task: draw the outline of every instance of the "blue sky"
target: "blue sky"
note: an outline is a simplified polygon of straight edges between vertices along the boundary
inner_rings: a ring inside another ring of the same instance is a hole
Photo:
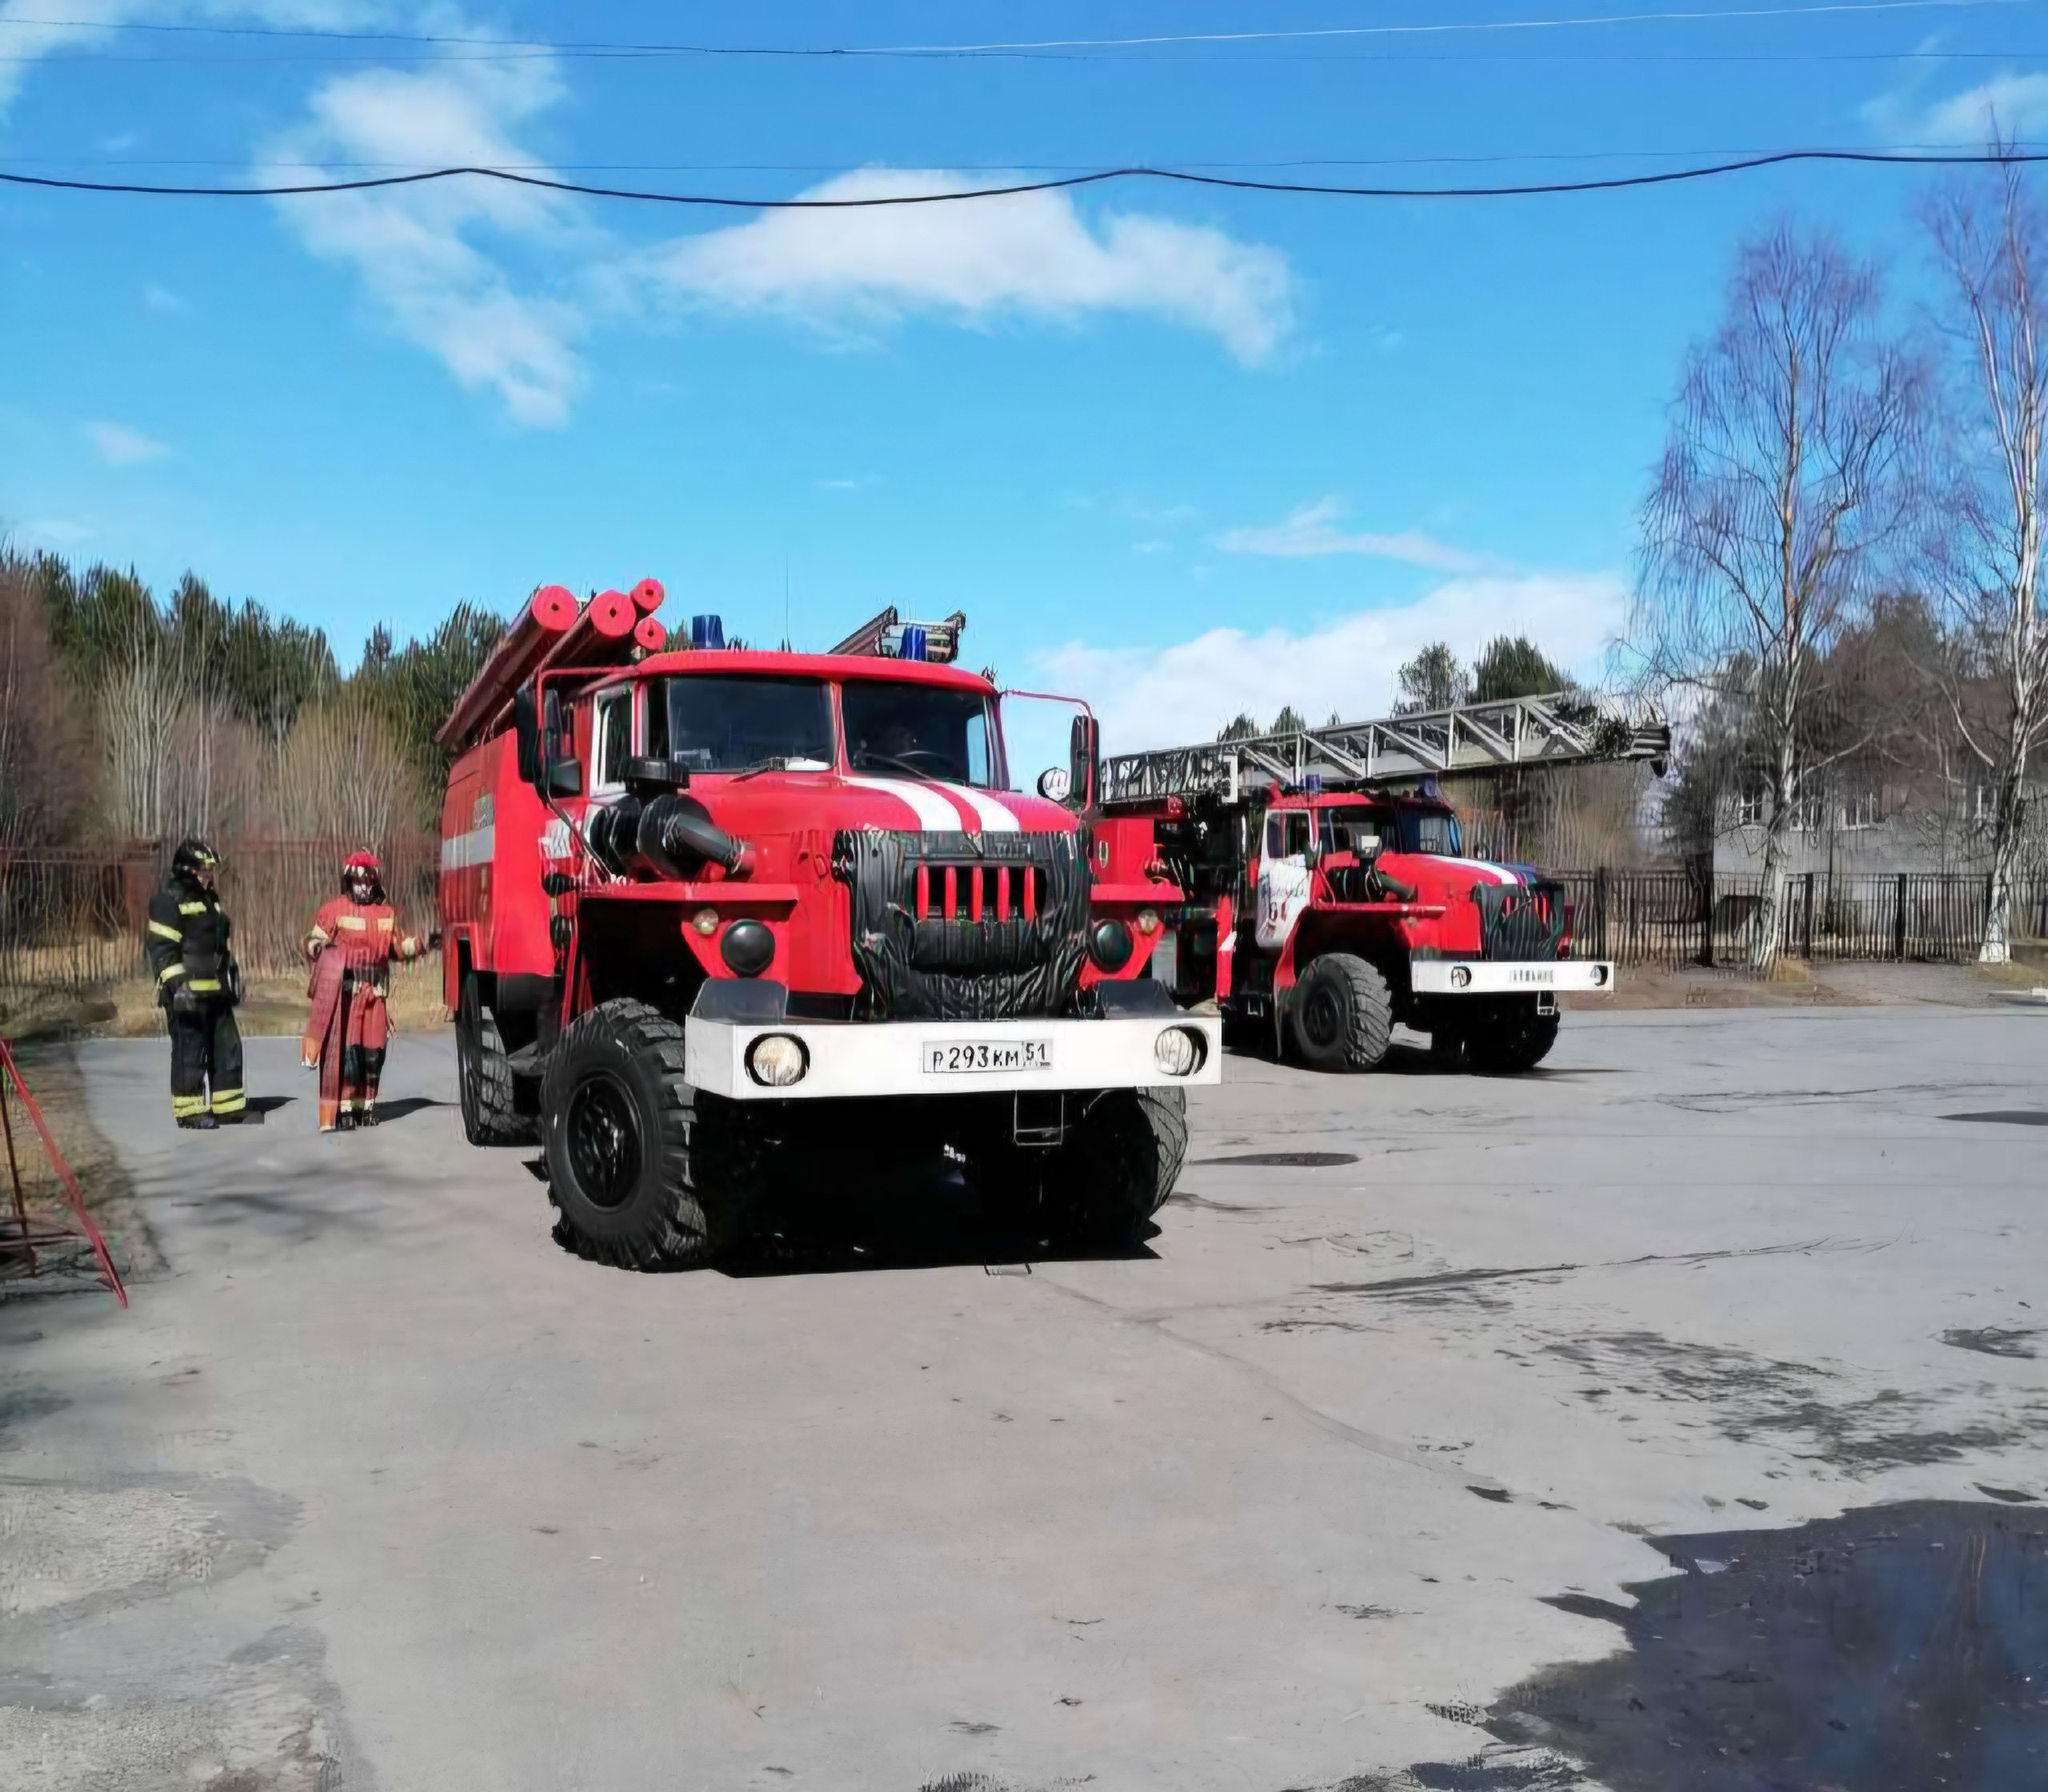
[[[718,609],[730,631],[773,639],[788,620],[798,646],[821,646],[887,602],[921,615],[968,610],[968,657],[1018,683],[1059,682],[1098,701],[1112,747],[1205,734],[1240,708],[1376,712],[1415,643],[1521,628],[1589,671],[1621,620],[1638,502],[1686,345],[1710,326],[1738,238],[1792,209],[1892,262],[1903,301],[1919,280],[1910,207],[1927,174],[1810,167],[1641,193],[1510,202],[1373,203],[1129,185],[977,206],[763,218],[459,186],[267,202],[0,193],[0,525],[18,544],[133,564],[161,585],[184,570],[326,627],[346,654],[378,620],[415,632],[462,598],[508,609],[535,584],[666,580],[676,610]],[[625,184],[772,194],[920,190],[964,175],[1147,161],[1290,178],[1291,161],[1404,163],[1298,170],[1310,179],[1546,179],[1794,145],[1960,142],[1978,137],[1986,95],[2023,135],[2047,108],[2048,6],[2010,3],[922,59],[575,56],[494,50],[495,42],[881,46],[1519,20],[1658,6],[1494,4],[674,6],[374,0],[0,0],[0,169],[97,178],[232,182],[467,162],[537,166]],[[50,25],[83,18],[149,25],[370,30],[489,40],[474,47]]]

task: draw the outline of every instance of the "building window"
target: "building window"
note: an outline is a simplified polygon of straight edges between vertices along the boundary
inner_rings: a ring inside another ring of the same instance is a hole
[[[1762,826],[1765,821],[1766,794],[1759,786],[1746,790],[1738,796],[1736,805],[1736,821],[1738,826]]]
[[[1792,804],[1789,826],[1793,832],[1817,834],[1823,830],[1823,818],[1822,806],[1818,797],[1803,794]]]
[[[1843,805],[1842,826],[1846,831],[1875,828],[1883,819],[1882,806],[1879,794],[1874,791],[1865,791],[1852,796]]]
[[[1996,818],[1996,792],[1994,786],[1988,782],[1980,782],[1974,785],[1972,794],[1972,818],[1978,824],[1990,826]]]

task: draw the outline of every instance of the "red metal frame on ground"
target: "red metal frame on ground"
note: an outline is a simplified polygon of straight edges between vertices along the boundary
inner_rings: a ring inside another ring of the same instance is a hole
[[[62,1187],[71,1213],[96,1259],[102,1280],[125,1309],[129,1302],[103,1235],[89,1214],[78,1179],[56,1142],[6,1040],[0,1041],[0,1119],[12,1190],[12,1214],[0,1220],[0,1252],[19,1252],[27,1256],[30,1274],[37,1272],[37,1250],[75,1242],[75,1234],[61,1230],[35,1230],[30,1221],[19,1170],[11,1118],[12,1094],[18,1094]]]

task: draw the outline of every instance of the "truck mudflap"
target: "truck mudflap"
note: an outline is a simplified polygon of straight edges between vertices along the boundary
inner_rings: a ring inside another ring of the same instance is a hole
[[[791,1099],[1217,1085],[1222,1079],[1221,1023],[1214,1018],[1174,1013],[1138,1018],[964,1022],[809,1022],[769,1023],[690,1018],[685,1024],[685,1076],[699,1090],[734,1099]]]
[[[1595,994],[1612,993],[1615,982],[1615,967],[1610,961],[1492,961],[1476,960],[1418,960],[1410,965],[1411,987],[1417,995],[1450,997],[1568,992]]]

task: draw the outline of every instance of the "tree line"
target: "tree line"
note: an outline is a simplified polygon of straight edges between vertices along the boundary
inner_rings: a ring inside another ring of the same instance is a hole
[[[459,605],[426,637],[399,643],[380,625],[346,671],[323,632],[250,602],[225,603],[192,573],[161,599],[134,573],[98,564],[79,570],[56,556],[0,553],[0,849],[117,846],[196,834],[245,838],[345,838],[374,842],[434,824],[446,761],[432,736],[503,630],[503,618],[473,604]]]

